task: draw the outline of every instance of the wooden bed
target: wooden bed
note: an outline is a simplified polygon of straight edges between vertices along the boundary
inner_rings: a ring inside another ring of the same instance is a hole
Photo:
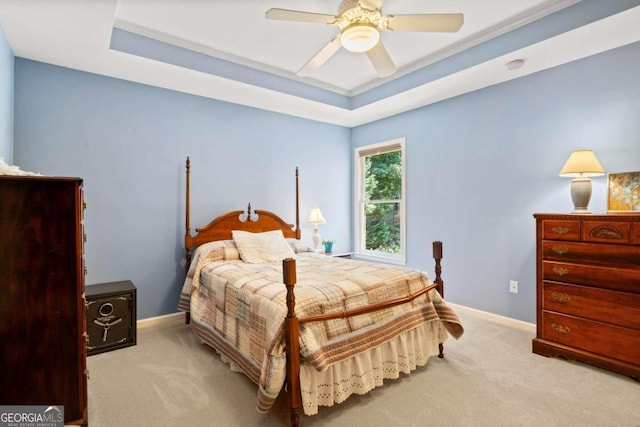
[[[299,426],[302,403],[300,384],[301,357],[299,335],[300,325],[312,322],[325,322],[335,319],[344,319],[375,312],[408,303],[435,289],[442,297],[444,284],[441,275],[442,243],[437,241],[433,245],[433,255],[435,262],[435,278],[431,285],[402,297],[367,305],[349,310],[303,317],[296,317],[296,304],[295,287],[297,279],[296,260],[292,258],[282,259],[282,281],[286,289],[286,317],[284,321],[284,327],[286,362],[286,381],[292,426]],[[280,230],[286,238],[299,240],[301,236],[300,230],[298,168],[295,173],[295,224],[288,224],[273,212],[261,210],[252,210],[250,203],[246,212],[241,210],[229,212],[217,217],[204,227],[196,228],[196,234],[192,236],[190,226],[190,158],[186,160],[186,231],[185,235],[186,265],[187,272],[192,261],[193,249],[210,242],[232,240],[232,231],[237,230],[259,233]],[[180,308],[185,311],[185,321],[190,324],[190,313],[184,303]],[[438,357],[443,358],[443,346],[440,342]],[[224,349],[216,348],[217,351],[224,355]]]

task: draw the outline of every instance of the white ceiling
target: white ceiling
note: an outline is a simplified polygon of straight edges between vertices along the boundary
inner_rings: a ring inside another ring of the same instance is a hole
[[[297,0],[187,1],[188,7],[178,1],[157,1],[150,7],[150,0],[119,0],[116,12],[116,25],[121,28],[148,34],[155,38],[163,38],[188,47],[206,46],[212,54],[271,70],[293,78],[296,72],[340,31],[336,27],[320,24],[267,20],[264,13],[271,7],[337,15],[339,0]],[[576,1],[520,0],[386,0],[382,7],[383,14],[426,13],[465,13],[465,23],[460,31],[456,33],[385,32],[380,35],[395,65],[403,71],[428,64],[434,58],[448,55],[459,46],[469,46],[489,36],[494,36],[523,23],[536,19]],[[377,83],[379,79],[365,54],[354,54],[341,49],[307,81],[321,84],[347,94]]]
[[[396,74],[380,80],[364,54],[354,54],[341,50],[310,78],[300,78],[294,73],[339,31],[336,27],[315,24],[267,20],[264,15],[269,8],[282,8],[329,14],[336,14],[340,0],[1,0],[0,5],[0,23],[16,56],[95,73],[351,127],[574,60],[640,40],[640,6],[533,44],[378,100],[354,109],[348,109],[276,90],[109,49],[114,27],[300,82],[304,82],[346,96],[357,95],[382,85],[573,4],[580,0],[386,0],[382,7],[383,14],[428,13],[464,13],[465,23],[458,33],[383,32],[382,41],[399,70]],[[525,66],[517,70],[506,70],[505,63],[516,58],[525,59]]]

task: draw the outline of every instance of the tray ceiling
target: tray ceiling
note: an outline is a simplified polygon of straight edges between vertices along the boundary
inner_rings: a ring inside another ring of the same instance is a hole
[[[391,76],[380,79],[365,55],[341,50],[311,76],[299,77],[295,73],[340,30],[335,27],[318,24],[269,20],[264,15],[270,7],[335,14],[341,1],[247,0],[89,0],[3,0],[0,4],[0,23],[16,56],[95,73],[351,127],[577,59],[638,40],[638,6],[597,20],[586,21],[585,25],[553,31],[544,30],[558,24],[540,25],[546,17],[581,5],[577,0],[385,0],[382,6],[383,14],[440,13],[464,13],[464,26],[456,33],[382,32],[381,38],[398,70]],[[504,65],[514,59],[524,59],[524,66],[514,71]]]

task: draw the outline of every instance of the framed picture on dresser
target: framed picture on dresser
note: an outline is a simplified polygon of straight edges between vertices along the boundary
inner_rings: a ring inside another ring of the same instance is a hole
[[[607,213],[631,213],[640,214],[640,171],[638,172],[612,173],[608,174],[608,186],[607,209]]]

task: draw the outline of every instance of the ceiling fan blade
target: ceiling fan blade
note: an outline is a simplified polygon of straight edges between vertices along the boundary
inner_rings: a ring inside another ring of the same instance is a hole
[[[457,32],[463,24],[464,20],[464,16],[460,13],[454,14],[421,14],[387,15],[387,30],[392,31],[409,31],[432,32]]]
[[[396,72],[397,70],[387,51],[380,40],[372,49],[366,52],[369,59],[378,73],[379,77],[385,77],[390,75]]]
[[[360,0],[359,2],[361,7],[369,10],[373,10],[380,9],[384,0]]]
[[[335,37],[326,45],[312,58],[296,73],[299,76],[310,76],[318,69],[332,56],[341,48],[340,36],[339,35]]]
[[[331,25],[335,24],[337,17],[333,15],[315,13],[291,10],[273,8],[264,13],[267,19],[313,23],[317,23]]]

